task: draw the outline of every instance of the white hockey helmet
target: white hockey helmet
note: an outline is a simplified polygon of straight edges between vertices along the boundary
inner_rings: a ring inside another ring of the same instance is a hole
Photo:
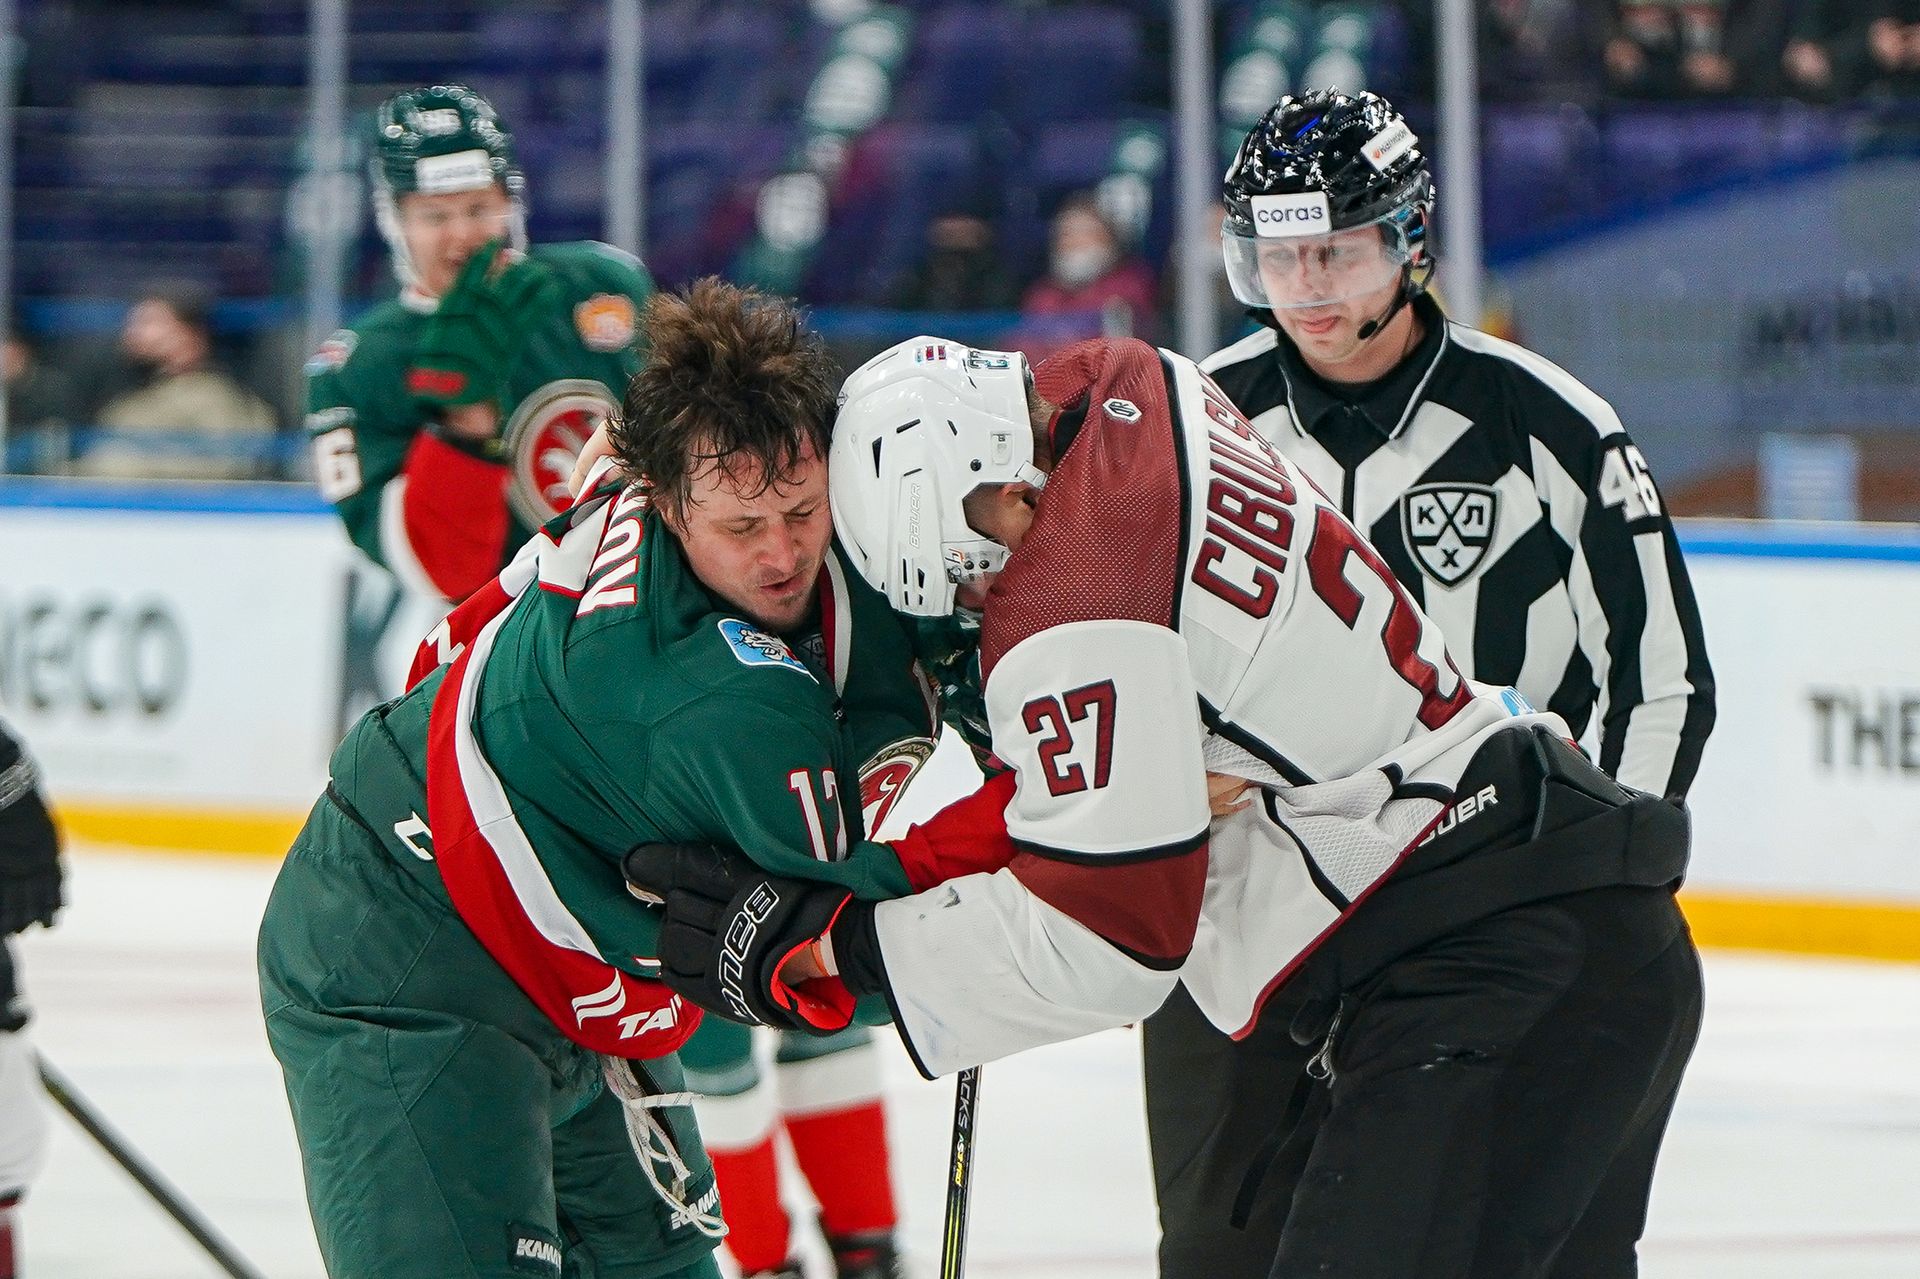
[[[935,337],[920,337],[892,346],[857,369],[842,386],[829,456],[829,488],[834,523],[844,547],[865,578],[901,613],[935,618],[953,612],[956,586],[998,571],[1009,555],[1006,547],[971,528],[961,504],[976,487],[1014,482],[1043,487],[1046,475],[1033,466],[1033,437],[1027,405],[1028,365],[1021,353],[980,350]]]

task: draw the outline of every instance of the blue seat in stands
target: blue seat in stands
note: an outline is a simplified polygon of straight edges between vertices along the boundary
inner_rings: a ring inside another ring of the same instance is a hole
[[[792,127],[785,124],[739,124],[713,121],[666,126],[649,138],[647,191],[648,265],[664,280],[682,280],[723,267],[744,227],[722,228],[716,216],[724,204],[747,202],[759,183],[778,170],[792,144]]]
[[[972,130],[963,126],[898,122],[881,125],[856,143],[834,197],[827,231],[810,274],[809,298],[828,304],[876,304],[883,300],[891,284],[916,261],[924,248],[926,223],[941,206],[980,180],[980,160]]]
[[[570,23],[577,17],[560,9],[506,5],[487,10],[477,23],[475,67],[500,72],[528,71],[537,67],[546,71],[589,69],[590,64],[580,64],[565,38]]]
[[[1025,25],[1019,16],[1003,6],[968,6],[947,7],[927,14],[919,29],[904,88],[895,114],[897,119],[939,122],[967,122],[992,111],[1004,113]]]
[[[795,72],[791,59],[792,38],[786,24],[745,5],[717,8],[702,22],[702,64],[691,104],[694,116],[711,120],[758,120],[770,118],[788,96],[788,78]]]
[[[1122,104],[1135,94],[1141,54],[1140,34],[1129,13],[1111,8],[1085,6],[1052,10],[1035,10],[1028,18],[1012,64],[1007,106],[1011,116],[1022,127],[1049,121],[1109,118],[1122,111]]]
[[[1116,120],[1096,119],[1049,124],[1038,131],[1030,155],[1027,168],[1030,179],[1047,205],[1068,191],[1094,185],[1109,172],[1118,126]]]

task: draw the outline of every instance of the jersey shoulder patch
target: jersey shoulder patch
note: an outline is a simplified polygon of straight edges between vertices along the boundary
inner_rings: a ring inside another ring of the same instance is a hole
[[[359,335],[351,329],[343,328],[335,331],[326,338],[306,361],[303,372],[309,378],[336,371],[345,365],[351,357],[359,342]]]
[[[349,326],[336,330],[320,344],[303,366],[307,381],[321,399],[313,407],[327,407],[327,403],[349,396],[369,404],[384,399],[387,383],[394,382],[397,394],[399,373],[409,361],[427,318],[391,301],[378,305]]]
[[[582,342],[589,350],[603,354],[624,350],[632,344],[636,331],[637,315],[633,300],[624,294],[599,292],[576,304],[573,310],[574,324]]]
[[[892,838],[903,832],[890,829],[884,837],[880,833],[907,787],[934,755],[937,744],[931,737],[912,737],[899,740],[883,748],[859,769],[863,826],[869,839]]]
[[[796,671],[813,681],[814,676],[781,638],[740,619],[727,618],[719,621],[717,626],[736,660],[749,667],[762,666],[782,667]]]

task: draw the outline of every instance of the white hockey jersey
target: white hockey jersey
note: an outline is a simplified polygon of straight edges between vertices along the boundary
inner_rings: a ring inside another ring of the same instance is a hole
[[[875,921],[901,1032],[924,1070],[933,1075],[1149,1015],[1181,979],[1211,1020],[1231,1034],[1250,1030],[1262,1000],[1409,852],[1450,806],[1461,771],[1487,735],[1515,725],[1559,721],[1533,712],[1510,691],[1479,687],[1461,677],[1440,636],[1362,537],[1189,360],[1134,340],[1080,343],[1035,369],[1039,394],[1064,409],[1053,436],[1056,461],[1031,529],[990,593],[982,635],[982,669],[996,752],[1018,777],[1006,824],[1020,853],[1004,871],[965,877],[877,908]],[[1261,802],[1209,828],[1204,774],[1211,769],[1260,782]]]

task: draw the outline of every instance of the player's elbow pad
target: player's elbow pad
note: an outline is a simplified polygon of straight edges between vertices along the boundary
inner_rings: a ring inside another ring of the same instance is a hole
[[[1207,853],[1204,833],[1194,845],[1140,861],[1066,861],[1024,852],[1015,858],[1009,869],[1030,892],[1086,927],[1144,967],[1175,970],[1186,961],[1198,927],[1207,874]]]

